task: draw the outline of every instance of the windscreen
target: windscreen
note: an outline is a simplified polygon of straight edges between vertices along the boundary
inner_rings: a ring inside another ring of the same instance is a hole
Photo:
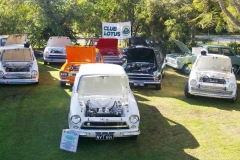
[[[31,55],[31,50],[26,48],[22,49],[16,49],[4,50],[2,57],[2,61],[13,61],[15,62],[17,61],[26,62],[24,61],[28,62],[33,60],[32,53]]]
[[[108,95],[112,96],[117,95],[126,95],[127,93],[128,87],[128,83],[127,76],[111,76],[99,75],[97,76],[84,76],[81,78],[80,79],[80,84],[78,87],[78,91],[79,95]]]
[[[147,48],[130,48],[132,49],[128,49],[127,52],[127,60],[130,61],[146,62],[150,62],[153,63],[154,61],[155,55],[154,50]]]
[[[194,69],[203,70],[209,70],[224,71],[231,72],[231,66],[232,68],[231,61],[231,60],[227,58],[221,57],[216,57],[210,56],[212,57],[207,56],[203,56],[199,58]]]

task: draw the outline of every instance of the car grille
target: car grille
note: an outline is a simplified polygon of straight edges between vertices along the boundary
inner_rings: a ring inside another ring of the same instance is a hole
[[[129,129],[129,127],[127,123],[125,122],[84,122],[81,127],[81,129]]]
[[[226,84],[226,83],[225,79],[209,78],[208,78],[202,77],[204,78],[200,78],[200,82],[211,83],[222,84]]]
[[[194,90],[199,91],[203,91],[209,93],[217,93],[228,94],[232,94],[232,91],[228,91],[227,92],[226,87],[212,86],[203,85],[199,85],[196,89],[195,87]]]
[[[49,55],[48,59],[49,58],[52,59],[66,59],[66,55]]]
[[[128,74],[129,80],[147,80],[145,81],[149,80],[153,81],[154,79],[153,80],[153,75],[145,74]]]
[[[6,74],[5,73],[4,78],[9,79],[31,79],[32,78],[30,74],[22,73],[16,73],[14,74]]]

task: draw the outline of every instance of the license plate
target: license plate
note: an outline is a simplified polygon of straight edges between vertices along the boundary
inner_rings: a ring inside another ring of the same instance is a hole
[[[134,86],[144,86],[144,83],[134,83]]]
[[[101,133],[98,133],[97,131],[96,136],[96,140],[113,140],[114,138],[113,132],[109,132],[103,133],[105,132]]]

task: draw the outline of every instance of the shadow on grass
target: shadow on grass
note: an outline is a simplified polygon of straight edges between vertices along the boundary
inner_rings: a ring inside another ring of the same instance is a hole
[[[140,123],[140,127],[141,133],[136,140],[131,140],[128,138],[116,138],[112,141],[98,141],[93,138],[86,138],[80,137],[79,139],[77,151],[75,154],[69,154],[63,151],[63,157],[71,159],[80,156],[84,159],[176,159],[193,160],[198,159],[186,153],[183,149],[194,149],[200,146],[197,141],[191,133],[182,125],[164,117],[163,116],[156,107],[148,105],[142,103],[138,103],[140,111],[141,118]]]

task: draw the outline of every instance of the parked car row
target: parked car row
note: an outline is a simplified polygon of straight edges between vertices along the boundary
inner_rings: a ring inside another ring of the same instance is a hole
[[[166,55],[166,64],[171,67],[178,70],[181,70],[183,74],[189,75],[190,73],[192,64],[194,63],[196,59],[198,54],[201,54],[199,53],[192,53],[188,47],[185,44],[178,40],[174,40],[174,41],[177,45],[180,48],[181,52],[174,52]],[[240,56],[235,54],[235,53],[231,47],[218,45],[210,45],[202,44],[196,46],[207,50],[209,54],[213,54],[222,55],[228,56],[231,60],[232,64],[232,68],[234,73],[237,74],[240,69]]]
[[[69,37],[50,37],[43,54],[44,65],[51,63],[64,63],[59,71],[60,81],[60,85],[64,86],[68,83],[72,85],[72,92],[68,117],[68,124],[69,128],[65,131],[70,131],[79,136],[88,137],[93,137],[97,140],[112,140],[116,137],[128,137],[132,139],[136,139],[140,133],[140,114],[136,100],[131,90],[131,86],[146,86],[153,85],[159,91],[162,87],[162,79],[164,74],[165,64],[165,60],[159,51],[146,45],[145,43],[135,42],[131,38],[131,46],[124,48],[123,52],[120,52],[117,47],[117,40],[101,38],[98,40],[96,45],[76,46],[72,46]],[[183,70],[184,73],[190,73],[189,78],[184,90],[185,95],[188,99],[194,96],[202,96],[220,98],[225,98],[235,102],[238,96],[236,79],[234,72],[233,61],[228,56],[224,55],[213,54],[204,48],[199,55],[194,55],[181,42],[177,41],[176,42],[185,54],[178,55],[174,54],[167,55],[166,60],[168,65]],[[16,34],[8,37],[4,45],[0,49],[0,83],[9,83],[13,84],[30,83],[38,83],[39,74],[37,62],[33,50],[30,45],[25,34]],[[186,64],[192,64],[191,69],[186,68]]]

